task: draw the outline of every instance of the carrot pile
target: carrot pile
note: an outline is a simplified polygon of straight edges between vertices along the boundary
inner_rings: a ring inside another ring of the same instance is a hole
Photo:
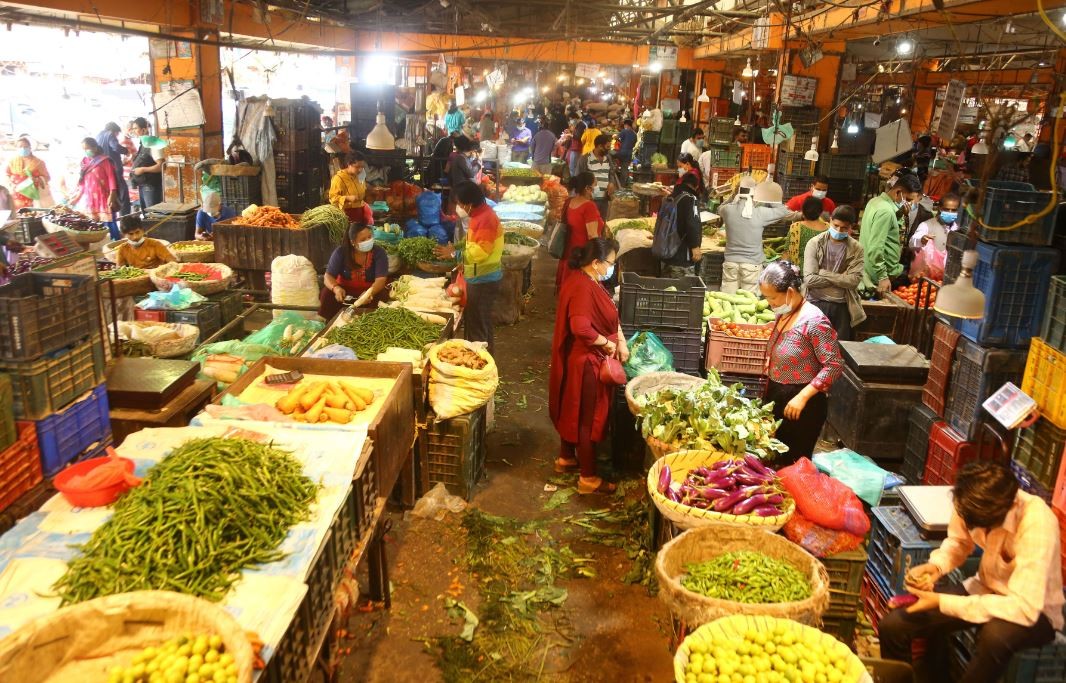
[[[276,402],[275,407],[284,414],[290,415],[297,421],[309,423],[332,422],[342,424],[346,424],[354,418],[355,414],[364,410],[375,401],[373,392],[357,386],[353,382],[339,380],[323,381],[310,381],[304,380]]]
[[[234,224],[262,227],[271,227],[278,228],[299,229],[300,225],[297,219],[283,212],[278,207],[270,206],[253,206],[249,207],[239,216],[234,219]]]

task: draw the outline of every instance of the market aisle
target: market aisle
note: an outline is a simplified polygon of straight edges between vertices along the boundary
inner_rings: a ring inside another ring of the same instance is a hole
[[[538,680],[555,681],[663,681],[672,679],[672,660],[668,637],[670,625],[667,609],[641,585],[624,584],[622,579],[635,566],[626,553],[638,551],[639,526],[647,521],[641,504],[614,498],[555,495],[556,508],[545,510],[553,494],[542,490],[551,478],[565,491],[577,483],[556,478],[551,467],[559,443],[547,415],[547,373],[554,313],[553,279],[556,262],[543,255],[535,263],[533,300],[527,318],[516,326],[497,328],[498,361],[502,381],[494,431],[487,438],[488,478],[478,486],[472,508],[508,519],[475,518],[449,514],[442,522],[395,517],[388,550],[392,566],[393,610],[352,616],[342,648],[352,648],[341,667],[339,681],[397,682]],[[525,590],[541,592],[504,603],[506,608],[485,610],[500,593],[507,567],[516,568]],[[481,618],[472,644],[456,638],[464,628],[462,608],[455,608],[451,619],[445,601],[464,603]],[[606,541],[623,547],[611,547],[582,540],[588,527],[562,521],[569,516],[576,521],[609,529]],[[595,578],[567,578],[577,570],[567,546],[595,572]],[[452,637],[443,648],[451,654],[446,677],[438,663],[438,637]],[[611,505],[614,517],[630,515],[625,523],[601,524],[597,515]],[[480,558],[492,567],[473,577],[470,560]],[[552,581],[541,568],[546,565],[562,576]],[[643,481],[631,485],[631,499],[643,489]],[[535,529],[515,529],[526,522],[538,522]],[[552,607],[548,600],[562,601],[562,607]],[[510,624],[502,638],[500,624]],[[531,635],[533,622],[542,631]]]

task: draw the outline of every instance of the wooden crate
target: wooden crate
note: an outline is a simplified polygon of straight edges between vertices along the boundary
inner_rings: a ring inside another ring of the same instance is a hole
[[[235,269],[244,270],[269,271],[274,257],[292,254],[303,256],[309,259],[317,271],[323,272],[336,245],[331,242],[326,225],[317,225],[307,229],[276,228],[234,224],[234,218],[214,223],[215,259]],[[292,216],[298,221],[299,216]]]
[[[891,295],[884,300],[876,301],[862,301],[863,308],[867,315],[866,320],[854,329],[856,341],[864,341],[873,337],[884,335],[899,341],[899,336],[903,331],[903,321],[907,311],[905,303],[897,297]]]

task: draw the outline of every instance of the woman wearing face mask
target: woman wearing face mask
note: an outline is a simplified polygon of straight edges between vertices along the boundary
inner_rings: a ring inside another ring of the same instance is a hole
[[[596,238],[571,251],[567,264],[573,274],[566,278],[558,301],[550,367],[549,413],[561,440],[560,452],[555,462],[555,470],[560,473],[579,472],[578,489],[579,494],[613,493],[617,487],[598,476],[596,465],[596,446],[605,436],[612,390],[599,379],[599,370],[604,358],[613,356],[625,363],[629,355],[620,326],[618,311],[602,284],[613,274],[619,246],[614,239]]]
[[[811,239],[806,244],[802,269],[807,300],[820,309],[832,323],[840,341],[849,341],[853,338],[852,329],[867,319],[858,292],[863,273],[863,252],[860,243],[849,235],[858,219],[852,206],[842,205],[835,210],[827,230]]]
[[[7,169],[7,177],[12,190],[13,209],[16,213],[19,209],[34,206],[34,202],[38,201],[38,206],[51,206],[51,202],[40,201],[47,190],[50,178],[45,163],[33,154],[32,143],[29,138],[23,136],[17,139],[16,145],[17,155],[8,162]],[[23,194],[18,187],[31,178],[35,190],[27,190],[38,196],[35,197]]]
[[[789,447],[789,451],[778,458],[777,467],[790,464],[800,457],[811,457],[827,416],[828,401],[827,395],[832,383],[842,370],[843,363],[835,331],[828,318],[812,303],[805,301],[801,292],[803,281],[799,269],[786,260],[779,260],[768,265],[759,278],[760,289],[776,316],[767,351],[766,364],[768,383],[766,399],[774,403],[774,417],[783,421],[775,436]]]
[[[372,228],[364,223],[353,223],[349,226],[347,243],[336,248],[330,258],[326,270],[318,315],[327,320],[335,316],[342,308],[346,297],[355,297],[358,305],[365,305],[383,293],[387,284],[388,266],[387,253],[380,247],[375,245]]]
[[[802,204],[801,211],[803,220],[794,223],[790,226],[787,236],[787,246],[785,257],[803,270],[805,249],[809,241],[826,231],[828,224],[821,219],[823,208],[822,200],[811,195]]]
[[[130,136],[141,143],[131,163],[130,185],[138,190],[139,196],[139,203],[142,211],[150,207],[163,202],[163,168],[164,154],[162,149],[153,149],[144,144],[145,140],[150,134],[149,124],[145,118],[139,116],[130,123]]]
[[[75,206],[83,213],[93,219],[107,224],[110,229],[112,238],[118,240],[120,236],[114,217],[119,208],[117,180],[112,162],[103,152],[94,138],[85,138],[82,142],[84,157],[82,161],[77,190],[69,203]]]
[[[698,182],[695,186],[700,192],[704,186],[703,174],[698,165],[696,158],[690,154],[681,154],[678,158],[677,167],[678,175],[678,179],[675,183],[675,188],[681,186],[685,176],[690,174],[694,176]]]
[[[572,271],[566,265],[571,253],[576,249],[583,246],[590,240],[606,236],[606,226],[593,197],[597,182],[595,175],[589,171],[583,171],[570,179],[569,188],[573,194],[564,204],[561,215],[568,225],[568,235],[566,249],[558,264],[556,276],[556,292],[559,292],[564,280]]]
[[[373,225],[373,215],[369,205],[365,203],[366,185],[366,165],[363,155],[357,152],[352,152],[346,156],[344,167],[334,175],[331,181],[329,192],[329,200],[331,204],[343,210],[351,221]]]

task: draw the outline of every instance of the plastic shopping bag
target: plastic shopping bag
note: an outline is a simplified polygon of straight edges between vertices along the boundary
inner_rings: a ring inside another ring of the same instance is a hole
[[[877,465],[870,459],[849,449],[843,448],[834,451],[814,454],[813,461],[818,469],[845,484],[860,498],[873,507],[879,505],[885,486],[888,472]]]
[[[794,464],[778,471],[778,475],[787,491],[792,495],[796,502],[798,512],[811,521],[828,529],[846,531],[852,534],[863,536],[870,531],[870,522],[859,499],[850,488],[841,482],[819,471],[809,458],[801,458]]]
[[[674,371],[672,353],[653,332],[643,331],[632,336],[628,341],[630,356],[625,365],[625,370],[628,380],[641,375],[653,372]]]
[[[429,353],[430,370],[429,387],[429,401],[438,420],[448,419],[473,412],[492,399],[499,384],[498,370],[494,360],[485,348],[485,344],[458,340],[450,340],[432,348]],[[466,348],[478,355],[485,363],[484,367],[476,369],[450,363],[441,359],[440,353],[450,347]]]
[[[929,240],[918,250],[912,263],[909,274],[912,279],[924,277],[937,281],[943,281],[946,258],[946,251],[942,252],[937,249],[933,240]]]

